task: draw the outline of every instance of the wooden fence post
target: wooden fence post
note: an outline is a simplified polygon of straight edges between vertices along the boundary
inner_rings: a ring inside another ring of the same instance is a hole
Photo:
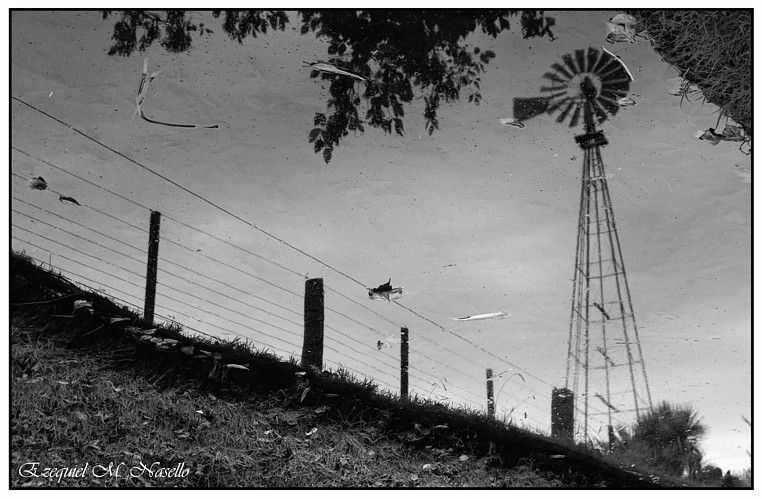
[[[487,393],[487,413],[490,418],[495,418],[495,405],[493,385],[493,371],[490,367],[486,369]]]
[[[154,318],[155,301],[157,277],[158,256],[160,233],[160,224],[161,216],[160,212],[155,211],[151,211],[150,222],[148,252],[146,278],[144,309],[144,320],[149,324],[153,324]]]
[[[400,395],[403,400],[408,400],[408,366],[409,358],[408,327],[401,327],[401,346],[400,357],[401,361],[400,382],[401,386],[400,391]]]
[[[304,332],[302,356],[302,366],[305,367],[311,366],[322,371],[323,359],[324,319],[324,299],[323,278],[314,278],[305,281],[304,309]]]
[[[552,392],[551,407],[551,436],[570,441],[574,441],[574,394],[571,390],[564,388],[553,388]]]

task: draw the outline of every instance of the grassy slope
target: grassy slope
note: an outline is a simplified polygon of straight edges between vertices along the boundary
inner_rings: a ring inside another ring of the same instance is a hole
[[[636,473],[623,471],[578,448],[570,448],[554,440],[490,420],[480,414],[420,401],[403,402],[343,375],[314,372],[299,377],[300,367],[234,344],[196,344],[206,349],[221,352],[225,362],[248,363],[252,370],[236,377],[210,377],[211,362],[191,360],[178,351],[160,352],[136,340],[119,327],[98,328],[99,319],[54,318],[49,315],[70,313],[73,299],[89,298],[103,316],[128,316],[128,312],[97,295],[66,297],[78,288],[14,256],[11,260],[11,295],[13,303],[55,299],[51,304],[12,307],[11,350],[11,482],[13,486],[51,486],[56,482],[18,477],[18,465],[30,461],[41,461],[43,466],[75,466],[126,462],[129,466],[157,461],[168,467],[183,461],[190,474],[182,479],[128,478],[62,480],[61,486],[308,487],[381,487],[404,486],[451,487],[550,487],[573,486],[647,487],[653,484]],[[191,342],[175,331],[158,329],[158,334]],[[661,485],[680,485],[662,478]]]
[[[219,392],[217,397],[191,382],[161,388],[129,369],[116,369],[111,353],[72,351],[55,341],[47,340],[38,327],[19,325],[12,328],[14,361],[31,355],[38,359],[37,369],[26,374],[14,372],[13,393],[12,485],[51,485],[45,478],[29,480],[13,473],[21,463],[40,460],[47,466],[59,466],[124,462],[131,466],[158,461],[168,468],[182,461],[191,473],[180,479],[139,478],[63,479],[61,486],[293,487],[343,487],[412,486],[452,487],[527,486],[552,487],[564,485],[549,473],[542,473],[525,464],[506,470],[487,466],[487,459],[474,457],[462,462],[458,453],[445,449],[417,450],[405,441],[416,437],[415,432],[387,433],[385,415],[377,412],[340,409],[328,406],[301,407],[288,392],[273,393],[244,399]],[[314,427],[318,432],[305,436]]]

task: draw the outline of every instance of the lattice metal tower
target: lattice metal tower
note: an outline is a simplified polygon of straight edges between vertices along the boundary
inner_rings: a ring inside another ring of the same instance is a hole
[[[614,438],[612,429],[653,406],[634,312],[601,151],[601,147],[609,143],[597,126],[629,102],[625,98],[633,77],[619,58],[604,49],[588,48],[562,57],[564,64],[552,64],[553,72],[546,73],[543,77],[553,84],[541,87],[544,96],[528,99],[514,99],[514,117],[520,121],[539,114],[561,111],[556,121],[561,122],[570,117],[570,127],[578,126],[581,117],[585,133],[574,138],[584,152],[579,209],[577,247],[575,258],[564,395],[573,397],[579,419],[575,433],[588,441],[591,433],[591,422],[605,417],[610,442]]]

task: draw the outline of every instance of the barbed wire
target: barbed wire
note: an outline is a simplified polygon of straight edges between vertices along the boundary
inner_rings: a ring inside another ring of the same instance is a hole
[[[55,240],[47,237],[15,224],[11,224],[11,226],[45,240],[64,247],[77,253],[82,254],[128,273],[141,277],[144,282],[145,277],[130,270],[120,266],[112,262],[107,261],[95,256],[86,253],[80,250]],[[140,283],[135,283],[121,276],[115,276],[105,271],[101,271],[117,279],[121,279],[125,282],[142,289],[144,288],[144,284]],[[44,251],[54,254],[53,252],[27,241],[16,238],[21,241],[36,247]]]
[[[83,178],[61,167],[37,157],[16,147],[11,147],[24,155],[69,174],[83,181],[129,202],[150,212],[151,209],[135,201],[121,195],[96,183]],[[207,255],[198,255],[196,251],[189,247],[171,239],[165,236],[161,239],[184,249],[191,254],[197,255],[259,280],[277,288],[292,294],[301,298],[301,295],[256,276]],[[163,216],[183,226],[199,232],[238,249],[252,255],[274,264],[295,274],[304,277],[301,273],[288,268],[229,242],[221,239],[211,234],[165,215]],[[397,324],[369,307],[362,304],[329,286],[324,284],[325,288],[336,293],[351,302],[359,305],[363,308],[370,311],[393,325],[397,326]],[[328,306],[327,309],[379,335],[384,336],[384,333],[366,324],[336,310]],[[467,376],[471,376],[462,371],[419,352],[419,355],[435,363],[455,370]],[[161,260],[192,272],[193,270],[160,257]],[[263,298],[256,297],[279,308],[288,309]],[[436,342],[424,336],[420,338],[436,346],[440,345]],[[118,220],[120,219],[102,211],[95,210],[105,215]],[[118,241],[140,251],[144,251],[141,249],[123,242],[124,241]],[[13,175],[23,181],[26,179],[15,173]],[[451,352],[461,358],[463,353]],[[481,364],[471,359],[468,359],[475,364],[481,366]],[[143,228],[135,227],[143,231],[148,232]],[[204,275],[205,278],[214,279]],[[101,235],[105,234],[94,231]],[[23,202],[20,198],[15,198]],[[79,226],[84,226],[75,222]],[[61,216],[56,214],[52,215]],[[49,213],[53,213],[43,210]]]
[[[120,218],[114,216],[90,205],[83,201],[79,203],[85,207],[91,210],[117,221],[130,227],[145,233],[149,233],[146,228],[135,225]],[[24,182],[28,181],[23,177],[15,172],[11,172],[12,176],[19,179]],[[63,194],[51,188],[49,190],[56,194],[61,195]],[[10,148],[20,151],[20,150],[12,146]]]
[[[141,252],[145,252],[140,248],[112,237],[97,230],[69,219],[59,214],[51,212],[34,204],[14,196],[13,199],[27,205],[38,209],[48,214],[64,220],[91,231],[101,236],[109,239]],[[191,280],[186,279],[183,277],[168,271],[164,271],[170,275],[202,288],[248,307],[267,313],[297,326],[303,325],[293,321],[274,313],[247,303]],[[210,279],[244,293],[251,294],[249,292],[236,288],[225,283],[168,260],[166,262],[177,266],[202,277],[206,279]],[[177,290],[192,297],[220,307],[236,313],[241,313],[208,300],[207,300],[181,290]],[[57,229],[64,230],[17,210],[12,210],[18,213]],[[326,327],[330,329],[344,337],[351,339],[363,345],[363,343],[340,331],[330,326]],[[368,355],[353,348],[337,340],[337,342],[346,346],[355,352],[367,356]],[[385,366],[395,369],[397,367],[381,361]],[[301,315],[298,312],[282,307],[297,315]],[[63,231],[76,237],[81,237],[68,231]],[[130,272],[129,270],[120,266],[116,266],[121,269]],[[133,272],[131,272],[142,279],[142,275]],[[251,319],[252,317],[245,314],[240,314]],[[425,382],[431,382],[419,377],[419,379]],[[93,256],[85,253],[88,256],[94,258]],[[416,376],[412,372],[410,376]],[[66,246],[70,249],[74,250],[73,248]],[[291,333],[294,334],[298,336],[298,333]],[[89,239],[81,238],[87,241]]]
[[[156,292],[158,296],[174,301],[190,308],[196,308],[202,312],[254,331],[273,339],[281,341],[298,349],[302,347],[283,339],[276,337],[248,325],[217,314],[204,308],[195,306],[164,293]],[[300,334],[235,310],[179,289],[172,288],[173,291],[182,293],[198,300],[238,314],[250,320],[262,323],[268,326],[286,332],[301,339]],[[93,267],[63,255],[52,252],[30,242],[14,236],[19,241],[63,259],[104,274],[115,279],[123,281],[141,289],[141,285],[110,273]],[[325,348],[341,356],[347,357],[360,364],[373,369],[387,376],[391,375],[387,372],[328,345]],[[103,261],[85,252],[63,244],[24,228],[16,226],[16,228],[30,233],[49,241],[63,246],[78,253],[98,260]],[[335,342],[363,356],[371,357],[339,340],[332,338]],[[163,307],[180,314],[191,317],[189,314]],[[228,330],[232,333],[246,337],[245,334]],[[396,370],[396,366],[385,365]],[[139,277],[143,277],[138,274],[132,273]],[[130,271],[123,268],[121,270]],[[422,378],[418,378],[425,382]],[[163,283],[158,283],[163,286]]]
[[[35,111],[64,126],[83,137],[103,147],[142,169],[160,178],[181,190],[235,219],[275,240],[308,258],[320,264],[364,288],[368,287],[364,283],[319,258],[312,255],[253,223],[239,216],[207,198],[176,182],[136,160],[117,150],[84,132],[73,125],[50,114],[13,95],[11,99],[22,104]],[[463,341],[487,355],[502,363],[509,365],[544,385],[553,389],[553,385],[516,364],[498,356],[481,346],[454,332],[411,308],[395,300],[395,304],[423,320],[435,326],[441,330]]]

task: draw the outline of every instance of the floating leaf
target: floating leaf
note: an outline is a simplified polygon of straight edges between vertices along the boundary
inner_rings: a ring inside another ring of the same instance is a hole
[[[310,390],[310,387],[306,387],[302,393],[301,397],[300,402],[304,402],[305,399]]]

